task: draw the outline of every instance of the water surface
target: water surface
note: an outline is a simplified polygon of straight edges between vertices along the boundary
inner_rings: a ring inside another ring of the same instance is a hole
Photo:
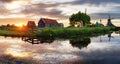
[[[33,64],[41,64],[39,63],[48,64],[60,64],[58,63],[66,64],[70,64],[68,63],[75,64],[119,64],[120,62],[120,35],[114,33],[110,35],[113,37],[109,38],[108,39],[108,35],[96,37],[88,38],[80,38],[64,40],[58,40],[46,41],[42,41],[42,43],[35,44],[25,41],[24,42],[21,38],[17,38],[7,37],[6,38],[1,36],[0,39],[0,56],[1,54],[0,62],[4,64],[8,62],[6,62],[6,59],[9,63],[13,61],[12,60],[8,59],[12,57],[13,58],[18,60],[13,62],[17,63],[15,64],[18,64],[26,62],[26,60],[21,60],[22,58],[25,59],[24,58],[28,59],[27,61],[31,61],[36,62]],[[9,56],[11,57],[8,57]],[[3,59],[5,60],[2,60]]]

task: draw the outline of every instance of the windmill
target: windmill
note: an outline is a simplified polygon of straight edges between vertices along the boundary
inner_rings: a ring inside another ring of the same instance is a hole
[[[87,8],[85,8],[85,14],[87,14]]]
[[[116,25],[112,25],[114,24],[110,21],[115,18],[111,18],[110,15],[108,15],[107,26],[112,27],[110,26],[114,26]]]

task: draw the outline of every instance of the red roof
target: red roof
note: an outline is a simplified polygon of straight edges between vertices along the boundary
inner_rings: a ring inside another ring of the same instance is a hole
[[[57,24],[59,23],[55,20],[46,18],[40,18],[46,23],[53,24]]]

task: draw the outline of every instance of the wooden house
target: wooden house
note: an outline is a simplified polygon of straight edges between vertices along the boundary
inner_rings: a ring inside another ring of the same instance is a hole
[[[60,25],[56,20],[52,19],[45,18],[41,18],[38,23],[38,27],[40,28],[51,27],[61,27],[61,23]]]
[[[28,21],[27,26],[27,27],[32,28],[36,27],[36,25],[34,21]]]

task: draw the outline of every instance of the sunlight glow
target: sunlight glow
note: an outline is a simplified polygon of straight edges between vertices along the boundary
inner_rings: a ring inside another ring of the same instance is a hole
[[[18,24],[15,24],[16,26],[21,27],[24,25],[21,23]]]
[[[23,50],[19,50],[12,48],[10,48],[6,50],[6,54],[11,55],[14,57],[29,57],[31,55],[29,53],[25,52],[21,51]]]

